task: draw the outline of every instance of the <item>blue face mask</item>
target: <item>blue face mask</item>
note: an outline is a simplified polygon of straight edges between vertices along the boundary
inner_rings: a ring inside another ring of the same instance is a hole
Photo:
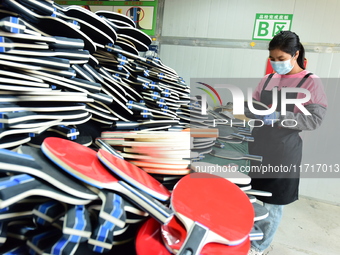
[[[294,65],[291,65],[291,59],[284,61],[270,61],[271,65],[275,72],[281,75],[287,74],[288,73],[293,69]]]

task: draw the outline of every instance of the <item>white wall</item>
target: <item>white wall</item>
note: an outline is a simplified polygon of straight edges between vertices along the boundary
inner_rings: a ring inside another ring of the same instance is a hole
[[[304,142],[304,152],[303,164],[325,164],[329,165],[340,164],[340,138],[338,130],[340,126],[338,110],[340,106],[339,100],[340,92],[340,82],[336,82],[340,77],[340,53],[325,53],[325,44],[340,44],[340,35],[338,27],[340,23],[340,0],[289,0],[283,1],[261,0],[184,0],[165,0],[164,16],[161,36],[172,37],[204,38],[219,39],[251,40],[256,13],[274,13],[293,14],[292,31],[296,32],[304,45],[309,45],[309,50],[306,54],[308,61],[308,69],[322,78],[335,78],[331,81],[326,79],[324,83],[329,102],[327,118],[320,129],[302,134]],[[227,78],[231,77],[246,78],[261,78],[264,74],[266,61],[268,54],[267,50],[259,49],[255,46],[253,49],[237,48],[218,48],[193,46],[167,45],[162,44],[160,56],[163,62],[174,69],[190,84],[190,78]],[[302,195],[333,203],[340,204],[340,172],[338,178],[328,179],[312,179],[302,178],[300,190]],[[315,44],[315,50],[310,47]],[[193,90],[196,86],[191,86]]]

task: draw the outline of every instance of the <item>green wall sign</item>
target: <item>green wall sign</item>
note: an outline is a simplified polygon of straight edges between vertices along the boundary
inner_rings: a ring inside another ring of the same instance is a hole
[[[253,34],[252,39],[255,40],[271,40],[275,35],[281,31],[288,30],[290,30],[292,24],[293,14],[267,14],[259,13],[261,14],[256,14]]]

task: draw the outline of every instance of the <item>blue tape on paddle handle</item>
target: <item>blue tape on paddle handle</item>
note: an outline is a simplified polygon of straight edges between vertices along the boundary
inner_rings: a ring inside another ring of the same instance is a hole
[[[147,118],[148,116],[148,114],[145,114],[150,112],[147,110],[143,110],[142,112],[142,116],[143,118]]]
[[[19,19],[16,17],[10,17],[10,22],[14,24],[19,24]],[[14,33],[18,33],[21,31],[17,28],[13,27],[11,27],[10,32]]]
[[[2,213],[6,212],[10,210],[10,207],[6,207],[1,209],[0,208],[0,213]]]
[[[134,107],[132,105],[134,102],[130,100],[131,101],[128,101],[127,105],[128,109],[132,109]]]
[[[73,229],[81,231],[84,230],[85,226],[87,223],[85,217],[85,209],[84,205],[76,205],[75,208],[75,218],[76,216],[75,223],[76,223],[73,227]],[[71,235],[69,239],[70,242],[74,242],[76,243],[80,241],[81,237],[77,235]]]
[[[122,215],[124,210],[121,205],[122,205],[123,202],[122,197],[118,196],[119,195],[114,194],[112,202],[113,206],[113,209],[110,213],[111,216],[118,219]],[[115,224],[111,222],[106,220],[102,225],[104,227],[111,230],[114,228]]]
[[[51,254],[62,254],[63,250],[69,242],[70,241],[64,238],[62,238],[56,242],[53,246],[52,249]]]
[[[107,241],[108,236],[110,233],[109,229],[106,228],[102,226],[100,226],[100,229],[99,229],[95,239],[96,241],[105,242],[106,239]],[[93,248],[93,250],[94,252],[103,253],[105,248],[100,246],[95,245]]]
[[[6,47],[0,47],[0,52],[5,52],[6,51]],[[0,43],[4,43],[5,42],[4,37],[0,36]]]
[[[20,175],[12,177],[8,180],[1,182],[0,183],[0,190],[8,188],[14,186],[31,181],[35,180],[34,178],[29,175],[25,174],[21,175]]]
[[[160,93],[166,97],[169,97],[171,93],[170,92],[168,89],[166,89]]]
[[[40,205],[37,210],[38,211],[45,215],[46,215],[48,210],[52,207],[55,206],[55,205],[57,202],[53,200],[54,201],[50,201]],[[44,221],[46,220],[40,217],[38,217],[36,221],[38,224],[43,225],[44,225],[46,221]]]
[[[157,92],[153,92],[152,95],[153,93],[152,98],[152,99],[156,99],[159,98],[159,93]]]
[[[165,100],[164,99],[160,99],[158,102],[158,106],[161,107],[163,107],[165,102]]]

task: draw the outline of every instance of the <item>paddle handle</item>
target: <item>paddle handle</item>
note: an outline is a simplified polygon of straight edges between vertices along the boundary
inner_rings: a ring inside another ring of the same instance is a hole
[[[248,195],[260,196],[271,197],[272,195],[272,193],[270,192],[258,190],[251,189],[249,190],[243,191]]]
[[[64,237],[73,242],[83,242],[87,240],[91,235],[91,229],[92,229],[88,211],[87,210],[84,205],[76,205],[71,207],[68,211],[65,216],[63,228],[63,231]]]
[[[88,245],[90,249],[91,250],[98,253],[104,253],[110,251],[112,248],[114,240],[114,235],[113,230],[110,230],[106,228],[101,225],[98,225],[94,230],[89,240],[88,241]]]
[[[22,168],[29,169],[27,168],[34,169],[41,169],[40,165],[37,164],[32,156],[15,152],[5,149],[0,149],[0,169],[3,171],[7,171],[22,172]]]
[[[262,162],[263,158],[262,156],[255,155],[245,154],[244,157],[251,160]]]
[[[198,223],[199,222],[194,222],[193,226],[191,228],[187,234],[187,236],[183,244],[177,254],[180,255],[199,255],[205,243],[204,242],[207,236],[209,230],[204,226],[203,225]]]
[[[238,132],[237,133],[248,136],[251,136],[252,134],[250,130],[246,129],[238,128]]]
[[[126,196],[128,197],[131,202],[135,204],[149,214],[158,221],[163,224],[166,224],[173,216],[173,211],[169,208],[151,196],[144,192],[133,187],[122,181],[119,181],[119,183],[125,190],[123,191]]]
[[[39,21],[39,19],[36,14],[27,8],[17,2],[13,0],[3,0],[2,3],[2,4],[10,10],[17,13],[22,17],[28,21],[32,22],[33,23],[38,23]]]
[[[35,188],[39,183],[36,179],[26,174],[22,174],[9,178],[2,178],[6,180],[4,180],[0,182],[0,209],[4,208],[11,205],[17,201],[23,199],[19,196],[28,190]]]
[[[31,8],[37,11],[38,11],[44,15],[51,16],[56,12],[56,8],[51,4],[47,2],[43,1],[30,0],[28,1],[20,1],[23,5],[29,8]]]
[[[34,220],[34,222],[41,226],[45,226],[49,225],[53,223],[64,215],[66,211],[66,204],[53,200],[51,200],[45,203],[39,204],[34,208],[32,212]]]
[[[97,145],[97,147],[106,151],[107,151],[112,154],[122,159],[124,159],[122,155],[111,146],[107,143],[106,144],[105,140],[97,138],[95,141],[95,145]]]
[[[264,235],[264,234],[261,229],[260,229],[254,225],[249,235],[250,242],[251,241],[258,240],[262,240]]]
[[[246,136],[245,137],[245,141],[250,142],[254,142],[254,137]]]
[[[98,194],[101,199],[103,203],[99,214],[99,223],[104,227],[112,231],[113,230],[115,226],[117,226],[121,228],[125,227],[126,213],[124,209],[124,201],[121,196],[109,191],[104,191],[106,192],[101,192]]]

